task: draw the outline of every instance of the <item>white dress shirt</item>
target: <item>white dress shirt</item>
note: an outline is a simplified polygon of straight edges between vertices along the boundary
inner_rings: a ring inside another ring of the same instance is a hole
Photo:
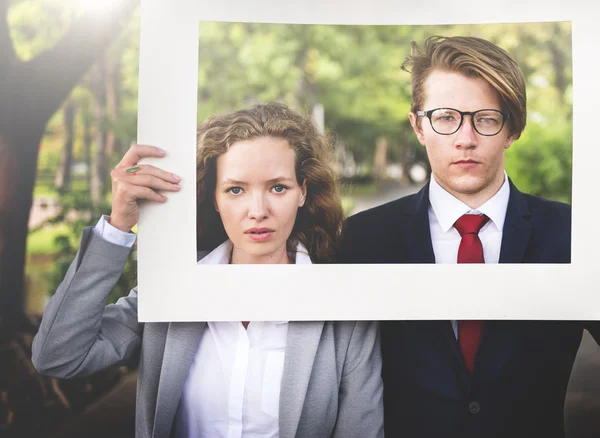
[[[464,214],[486,214],[490,220],[482,227],[479,233],[479,237],[482,243],[485,263],[498,263],[500,254],[504,222],[508,205],[510,190],[507,176],[505,171],[503,184],[495,195],[478,208],[474,210],[452,195],[439,185],[432,173],[429,189],[429,219],[432,242],[435,259],[435,263],[457,263],[458,250],[461,239],[460,233],[454,227],[454,223]],[[457,321],[452,321],[452,326],[456,338],[458,332]]]
[[[287,341],[288,321],[267,322],[251,321],[246,330],[240,322],[208,322],[202,335],[183,390],[175,420],[175,436],[179,438],[206,437],[249,438],[279,437],[279,396]],[[123,232],[111,226],[104,216],[96,226],[95,233],[108,241],[125,246],[131,246],[135,240],[135,234]],[[200,260],[198,264],[229,264],[233,244],[228,240]],[[296,264],[312,264],[307,251],[303,244],[298,244],[295,259]]]

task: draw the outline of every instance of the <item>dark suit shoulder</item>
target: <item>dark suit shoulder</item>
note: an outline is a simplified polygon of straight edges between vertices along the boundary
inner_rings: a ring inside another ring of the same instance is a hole
[[[571,205],[515,191],[514,196],[509,203],[507,214],[507,220],[504,227],[503,248],[500,259],[506,261],[511,260],[510,253],[518,252],[515,248],[523,247],[523,256],[518,261],[525,263],[569,263],[571,259]],[[530,229],[530,234],[526,231]]]
[[[410,195],[361,212],[348,218],[345,222],[337,259],[337,263],[390,263],[399,262],[398,258],[403,252],[402,231],[410,227],[406,226],[410,218],[414,219],[417,202],[416,195]]]
[[[572,209],[571,205],[564,203],[545,199],[540,197],[527,194],[523,194],[523,199],[527,207],[530,221],[536,230],[536,234],[542,234],[546,238],[556,239],[558,235],[571,235],[571,219]],[[570,245],[570,238],[563,243]]]
[[[375,225],[380,226],[382,220],[397,223],[400,217],[414,212],[417,194],[412,194],[366,210],[355,214],[346,219],[351,225],[364,226]]]
[[[544,219],[555,221],[563,221],[570,222],[572,209],[571,205],[561,202],[549,200],[541,197],[527,194],[522,194],[532,216],[546,218]]]

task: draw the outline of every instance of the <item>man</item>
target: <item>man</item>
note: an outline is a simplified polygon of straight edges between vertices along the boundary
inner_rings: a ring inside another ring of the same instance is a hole
[[[465,37],[432,37],[420,49],[415,45],[402,68],[411,67],[413,99],[409,120],[418,139],[426,149],[432,170],[431,181],[418,193],[352,216],[346,223],[339,258],[344,263],[570,263],[571,206],[520,193],[504,171],[504,152],[520,135],[526,123],[526,93],[524,77],[519,67],[504,50],[485,40]],[[564,437],[563,410],[566,389],[584,326],[599,340],[600,323],[532,321],[389,321],[381,324],[385,411],[385,432],[388,437],[432,438],[447,437],[474,438],[545,438]],[[485,295],[485,284],[471,284],[465,278],[465,287],[476,287]]]

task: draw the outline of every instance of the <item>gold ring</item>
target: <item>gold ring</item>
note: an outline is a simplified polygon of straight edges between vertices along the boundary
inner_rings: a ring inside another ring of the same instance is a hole
[[[136,165],[131,167],[130,167],[125,170],[128,173],[135,173],[141,169],[141,167]]]

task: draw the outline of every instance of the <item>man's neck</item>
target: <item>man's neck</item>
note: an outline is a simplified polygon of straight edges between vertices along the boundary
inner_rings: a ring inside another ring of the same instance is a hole
[[[486,187],[484,189],[474,193],[464,193],[455,191],[444,185],[437,177],[435,180],[445,191],[449,193],[469,207],[474,210],[479,208],[496,195],[503,185],[505,180],[505,174],[503,171],[499,176],[495,178],[494,182]]]

